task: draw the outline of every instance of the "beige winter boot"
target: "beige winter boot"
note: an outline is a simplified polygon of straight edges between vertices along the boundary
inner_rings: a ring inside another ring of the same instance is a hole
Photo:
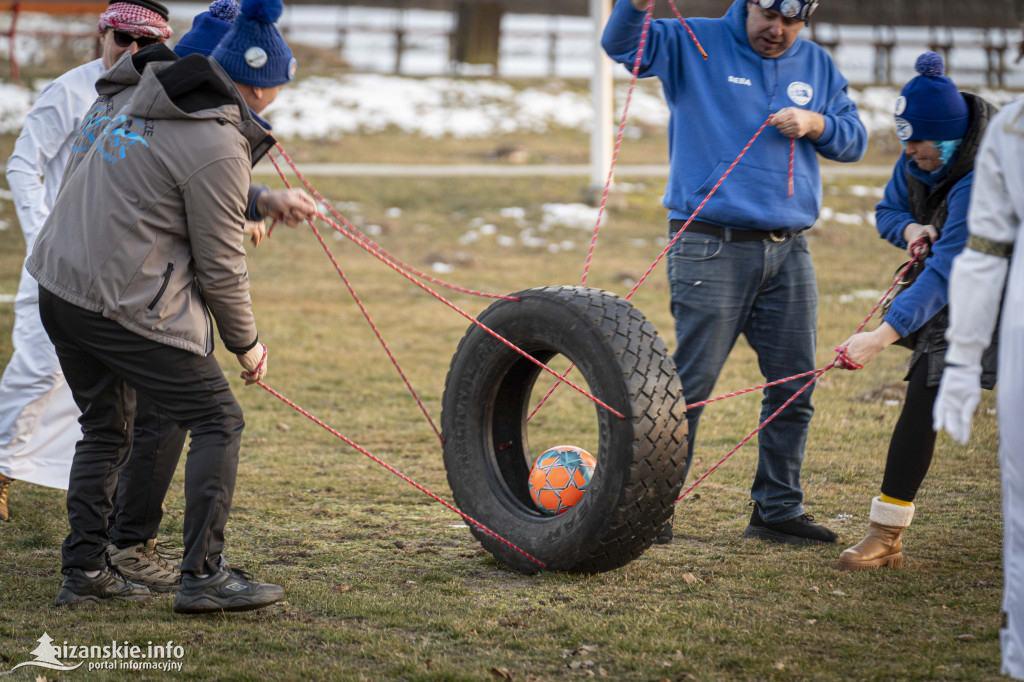
[[[872,500],[870,516],[870,528],[866,537],[858,543],[842,552],[838,562],[838,568],[842,570],[862,570],[882,567],[899,568],[903,566],[902,541],[902,533],[911,523],[915,509],[914,505],[904,506],[883,502],[879,496]]]
[[[10,487],[15,480],[0,473],[0,521],[9,521],[8,502],[8,496]]]

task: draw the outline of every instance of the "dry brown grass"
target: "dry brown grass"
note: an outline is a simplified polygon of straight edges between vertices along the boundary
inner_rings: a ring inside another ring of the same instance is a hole
[[[185,619],[174,615],[166,598],[151,604],[57,611],[50,605],[59,584],[59,544],[66,531],[61,492],[20,484],[12,491],[13,522],[0,527],[0,670],[27,659],[43,630],[60,642],[175,641],[187,649],[182,679],[264,679],[543,680],[594,676],[628,680],[743,679],[998,679],[1001,523],[993,401],[986,395],[967,448],[940,437],[935,463],[918,499],[919,513],[908,535],[904,570],[850,574],[833,568],[839,551],[864,533],[871,495],[877,494],[888,439],[899,408],[869,396],[901,380],[906,353],[894,348],[862,372],[830,372],[820,382],[804,474],[809,511],[841,533],[842,546],[797,549],[741,539],[749,513],[748,489],[757,458],[753,445],[742,449],[679,507],[674,544],[653,548],[626,568],[594,576],[511,573],[479,548],[459,519],[257,388],[234,387],[248,418],[229,532],[229,558],[287,589],[287,602],[270,609],[227,617]],[[406,393],[309,230],[281,228],[250,257],[255,312],[271,354],[269,384],[427,486],[448,497],[439,443]],[[419,268],[430,267],[430,254],[466,251],[473,256],[445,278],[484,290],[507,292],[534,285],[576,282],[583,265],[585,235],[566,232],[579,246],[559,255],[485,240],[466,246],[457,243],[475,217],[494,223],[501,234],[517,233],[499,209],[519,205],[535,223],[543,203],[577,201],[582,179],[432,179],[312,178],[326,196],[360,204],[346,212],[383,227],[382,244]],[[468,323],[349,244],[328,239],[435,418],[448,361]],[[820,361],[856,327],[873,301],[844,298],[859,289],[881,289],[901,255],[878,239],[872,228],[832,222],[811,232],[821,292]],[[635,185],[624,208],[610,213],[596,253],[590,284],[624,294],[623,273],[641,274],[656,254],[664,227],[659,181]],[[707,408],[693,474],[702,474],[756,425],[759,397],[752,393]],[[364,159],[377,146],[431,156],[420,140],[381,138],[344,147],[298,150],[302,159]],[[0,232],[0,293],[14,292],[21,252],[11,204],[4,201],[0,213],[13,227]],[[664,335],[672,336],[663,270],[659,268],[634,301]],[[752,352],[741,343],[718,384],[723,392],[760,382]],[[846,180],[826,193],[828,207],[850,214],[870,211],[874,200],[852,193]],[[183,501],[180,474],[168,495],[164,536],[179,538]],[[552,438],[580,426],[571,406],[543,423]],[[10,353],[10,304],[0,304],[0,358]],[[487,303],[455,294],[452,299],[476,313]],[[237,372],[233,358],[217,351],[229,376]],[[94,674],[87,679],[120,679],[120,675]]]

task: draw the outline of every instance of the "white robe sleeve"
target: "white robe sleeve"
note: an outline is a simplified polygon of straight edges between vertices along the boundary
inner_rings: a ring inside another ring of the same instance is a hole
[[[63,144],[75,131],[75,117],[69,110],[69,92],[56,80],[44,89],[29,112],[6,168],[6,178],[13,194],[16,211],[26,242],[27,251],[31,252],[35,238],[50,212],[45,197],[46,168],[59,153]]]
[[[1012,129],[1013,121],[1021,108],[1012,106],[991,121],[975,161],[975,176],[968,218],[970,238],[966,249],[954,260],[950,282],[950,322],[946,335],[950,345],[946,355],[947,362],[957,365],[979,366],[983,352],[989,346],[998,318],[1009,266],[1009,254],[1015,241],[1022,217],[1011,193],[1005,167],[1006,162],[1019,163],[1024,149],[1024,136]]]
[[[49,84],[40,93],[28,114],[6,167],[6,178],[13,195],[17,216],[26,241],[27,254],[31,252],[35,239],[49,214],[57,193],[74,138],[90,105],[96,97],[95,80],[103,73],[102,60],[98,59],[70,71]]]

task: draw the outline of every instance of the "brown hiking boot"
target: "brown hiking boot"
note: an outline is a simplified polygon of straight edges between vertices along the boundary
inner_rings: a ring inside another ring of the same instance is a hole
[[[8,498],[9,490],[15,479],[10,478],[0,473],[0,521],[5,522],[9,521]]]
[[[903,506],[882,502],[880,498],[875,498],[872,502],[870,528],[865,538],[855,545],[843,551],[839,558],[837,567],[841,570],[856,570],[873,569],[882,567],[899,568],[903,566],[902,533],[909,526],[914,514],[914,506]]]
[[[148,587],[152,592],[163,593],[179,590],[181,582],[181,575],[179,569],[168,561],[156,548],[156,539],[154,538],[145,542],[121,549],[112,544],[108,546],[107,553],[110,565],[115,568],[130,581]]]
[[[64,571],[64,579],[55,601],[56,606],[65,606],[89,603],[103,603],[114,599],[141,600],[153,596],[152,592],[144,586],[127,580],[116,569],[104,566],[95,577],[88,577],[85,571],[79,568],[71,568]]]

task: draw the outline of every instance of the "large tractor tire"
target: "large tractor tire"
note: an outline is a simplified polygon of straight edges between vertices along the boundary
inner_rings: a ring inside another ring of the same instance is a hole
[[[672,514],[685,475],[687,426],[683,391],[672,360],[653,326],[630,303],[608,292],[590,288],[563,286],[531,289],[514,294],[518,301],[499,300],[481,314],[478,321],[544,364],[559,353],[577,365],[569,379],[578,385],[581,374],[593,395],[624,415],[620,417],[594,403],[599,445],[595,472],[580,503],[558,516],[545,515],[533,504],[527,484],[532,460],[526,433],[532,389],[539,375],[554,383],[553,376],[478,326],[471,325],[453,357],[443,395],[442,426],[446,472],[456,505],[471,517],[543,563],[549,570],[594,573],[618,568],[638,557],[650,546]],[[535,573],[543,568],[493,536],[473,527],[472,532],[489,552],[511,568],[524,573]]]

